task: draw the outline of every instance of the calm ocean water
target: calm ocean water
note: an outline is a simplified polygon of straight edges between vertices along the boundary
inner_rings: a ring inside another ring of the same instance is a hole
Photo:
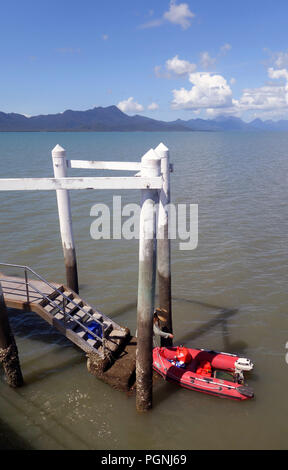
[[[241,403],[218,399],[182,389],[159,378],[154,387],[154,409],[143,417],[135,412],[135,399],[112,389],[88,373],[84,354],[34,314],[8,310],[18,346],[25,386],[15,391],[7,387],[1,370],[0,381],[0,448],[73,449],[287,449],[288,379],[288,365],[284,360],[288,351],[287,292],[287,213],[288,133],[196,133],[0,133],[0,177],[53,176],[51,150],[58,143],[67,149],[67,158],[138,161],[145,152],[162,141],[169,147],[174,168],[172,176],[172,198],[175,203],[199,204],[199,245],[194,251],[179,251],[179,240],[172,243],[173,312],[175,343],[238,353],[252,359],[256,367],[249,377],[249,384],[255,389],[255,399]],[[112,203],[112,191],[75,191],[71,194],[81,296],[135,333],[138,259],[138,241],[92,240],[90,236],[91,208],[96,202]],[[59,282],[65,280],[55,192],[0,192],[1,225],[0,229],[1,251],[0,261],[28,265],[48,279]],[[124,202],[140,202],[139,191],[118,191]],[[91,175],[100,173],[72,169],[70,175]]]

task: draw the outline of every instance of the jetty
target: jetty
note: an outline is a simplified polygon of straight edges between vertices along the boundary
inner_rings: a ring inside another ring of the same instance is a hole
[[[121,326],[98,310],[65,285],[48,281],[31,268],[26,266],[4,263],[0,263],[0,270],[11,268],[22,271],[22,276],[10,276],[0,271],[0,281],[5,303],[7,307],[27,312],[34,312],[49,324],[54,327],[69,340],[86,353],[88,370],[95,375],[109,383],[117,389],[128,391],[133,386],[136,364],[134,343],[130,344],[127,352],[125,348],[132,338],[129,329]],[[113,370],[106,374],[106,372],[114,366],[118,358],[121,362],[121,377]],[[123,377],[123,361],[126,365],[126,372]]]
[[[57,144],[51,153],[54,177],[32,178],[0,178],[0,191],[56,191],[60,230],[66,274],[66,283],[61,284],[48,281],[29,267],[15,264],[0,263],[0,293],[0,359],[13,386],[20,386],[22,382],[16,344],[8,321],[7,307],[34,312],[59,331],[86,353],[88,371],[120,390],[128,390],[136,384],[136,407],[138,411],[146,411],[152,407],[152,383],[153,317],[155,302],[156,279],[158,279],[159,305],[163,312],[162,328],[172,332],[171,277],[171,262],[169,228],[170,177],[173,167],[170,163],[169,149],[161,142],[155,149],[151,149],[143,155],[140,162],[66,160],[66,150]],[[138,281],[137,322],[137,340],[131,337],[129,329],[119,325],[91,305],[80,296],[76,255],[71,213],[70,190],[141,190],[141,205],[139,229],[139,258]],[[102,177],[68,177],[68,168],[138,172],[132,176]],[[8,275],[8,268],[23,270],[20,275]],[[171,346],[170,340],[162,338],[161,345]],[[13,373],[18,369],[17,377],[13,378]]]

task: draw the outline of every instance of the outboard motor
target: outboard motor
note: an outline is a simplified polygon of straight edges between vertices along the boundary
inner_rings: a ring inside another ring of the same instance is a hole
[[[235,367],[235,377],[237,382],[243,384],[244,382],[244,376],[243,371],[250,371],[253,369],[254,365],[251,360],[250,360],[246,358],[238,358],[234,365]]]

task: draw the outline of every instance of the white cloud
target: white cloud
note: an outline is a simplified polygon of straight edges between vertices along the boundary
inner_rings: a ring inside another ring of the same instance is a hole
[[[211,57],[208,51],[205,51],[200,54],[200,62],[201,66],[205,69],[209,69],[213,67],[216,64],[217,60],[227,54],[227,52],[231,50],[232,46],[228,43],[227,43],[222,46],[221,46],[219,51],[216,57]]]
[[[223,108],[208,108],[206,109],[206,113],[209,118],[214,118],[220,115],[231,116],[240,117],[241,115],[241,111],[237,108],[236,104],[237,104],[235,100],[232,99],[232,106]]]
[[[236,82],[235,78],[230,78],[230,85],[222,75],[210,72],[199,72],[189,74],[189,80],[192,84],[192,89],[181,88],[172,90],[173,95],[172,108],[177,109],[185,109],[194,111],[205,110],[208,117],[214,117],[220,114],[239,116],[240,117],[246,114],[253,118],[258,117],[265,119],[271,118],[278,119],[287,115],[288,109],[288,68],[277,68],[271,67],[267,69],[267,74],[270,81],[259,87],[244,89],[239,99],[233,99],[232,92],[230,86]]]
[[[157,103],[153,102],[152,103],[148,105],[148,109],[152,111],[159,109],[159,105]]]
[[[232,85],[236,83],[236,80],[233,76],[230,80],[230,84]]]
[[[268,74],[269,78],[273,79],[277,79],[284,78],[287,82],[288,80],[288,70],[284,68],[284,69],[275,69],[271,67],[268,70]]]
[[[165,67],[167,71],[164,70],[164,67],[160,66],[155,66],[154,71],[157,78],[173,78],[173,76],[184,77],[196,71],[198,65],[190,62],[186,60],[180,59],[178,54],[173,57],[173,58],[166,60]],[[207,70],[212,68],[217,62],[218,58],[226,54],[232,47],[230,44],[226,43],[220,49],[218,53],[215,58],[210,56],[208,51],[201,52],[200,57],[200,61],[199,66],[203,69]]]
[[[285,86],[278,86],[269,85],[256,88],[250,88],[244,89],[241,98],[236,102],[236,106],[242,111],[259,110],[266,110],[264,111],[273,110],[287,108],[288,110],[287,91]]]
[[[168,11],[163,14],[164,18],[170,22],[176,24],[180,25],[183,29],[186,29],[190,27],[190,21],[195,15],[194,13],[190,11],[189,6],[187,3],[182,3],[178,5],[177,6],[176,0],[171,0],[170,3],[170,7]]]
[[[284,79],[284,83],[272,83],[256,88],[250,88],[244,89],[241,97],[236,103],[237,108],[243,111],[261,111],[275,115],[286,110],[288,111],[288,69],[275,69],[271,67],[268,70],[268,76],[273,80]]]
[[[166,21],[167,21],[173,24],[180,25],[184,30],[189,28],[191,25],[191,21],[196,15],[189,9],[189,5],[187,3],[183,3],[177,4],[176,0],[171,0],[170,3],[169,10],[165,12],[161,18],[152,20],[140,26],[141,29],[151,28],[160,26]]]
[[[117,106],[122,112],[129,113],[140,112],[144,110],[144,108],[142,105],[135,101],[133,97],[130,97],[126,100],[120,101],[117,105]]]
[[[171,59],[166,60],[166,68],[177,75],[182,76],[186,75],[195,71],[197,67],[196,64],[191,63],[185,60],[180,60],[177,55]]]
[[[203,69],[208,69],[214,66],[216,62],[216,58],[212,58],[207,51],[205,51],[200,54],[200,63]]]
[[[175,109],[196,109],[219,108],[229,107],[233,105],[232,98],[232,91],[226,80],[223,76],[206,72],[200,72],[191,74],[190,73],[189,80],[193,85],[190,91],[183,88],[172,91],[174,98],[172,102],[172,107]]]

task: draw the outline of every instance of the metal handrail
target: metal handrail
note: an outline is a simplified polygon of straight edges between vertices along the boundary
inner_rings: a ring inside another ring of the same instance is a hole
[[[76,306],[77,305],[74,301],[70,299],[57,288],[36,272],[31,268],[29,266],[23,265],[4,263],[0,262],[0,265],[11,267],[16,267],[24,269],[29,271],[54,290],[55,290],[65,297]],[[95,308],[95,311],[100,314],[107,319],[109,318],[101,312],[98,312]],[[84,312],[86,313],[90,316],[96,321],[98,321],[93,317],[88,312]],[[116,323],[112,321],[111,319],[111,323]],[[92,304],[91,307],[93,307]]]
[[[58,304],[51,299],[40,291],[34,286],[30,283],[29,285],[35,289],[39,294],[43,295],[44,298],[49,301],[49,303],[59,310],[61,312],[64,310],[64,316],[65,315],[75,322],[88,332],[88,333],[93,335],[94,337],[102,342],[103,342],[102,338],[97,335],[83,324],[80,322],[67,312],[65,312],[65,309],[63,309],[61,305]],[[63,306],[65,305],[64,303]]]
[[[75,322],[82,328],[96,339],[101,341],[103,348],[103,355],[105,359],[105,338],[104,336],[105,332],[103,323],[100,322],[88,312],[83,309],[82,307],[67,296],[59,289],[41,276],[28,266],[8,263],[4,263],[0,262],[0,266],[14,267],[24,269],[25,282],[14,281],[10,279],[9,282],[23,285],[24,283],[26,288],[26,293],[27,303],[30,303],[29,290],[29,286],[33,288],[37,292],[51,304],[55,307],[61,312],[63,312],[64,320],[64,324],[66,324],[66,315]],[[101,338],[83,324],[81,323],[67,312],[65,309],[65,302],[63,302],[63,308],[57,304],[51,299],[42,292],[37,289],[29,280],[27,271],[29,271],[39,279],[47,285],[54,291],[59,292],[57,293],[69,302],[67,303],[71,303],[83,312],[100,325],[102,329],[102,338]],[[8,281],[8,280],[4,278],[0,278],[0,282],[3,281]]]

